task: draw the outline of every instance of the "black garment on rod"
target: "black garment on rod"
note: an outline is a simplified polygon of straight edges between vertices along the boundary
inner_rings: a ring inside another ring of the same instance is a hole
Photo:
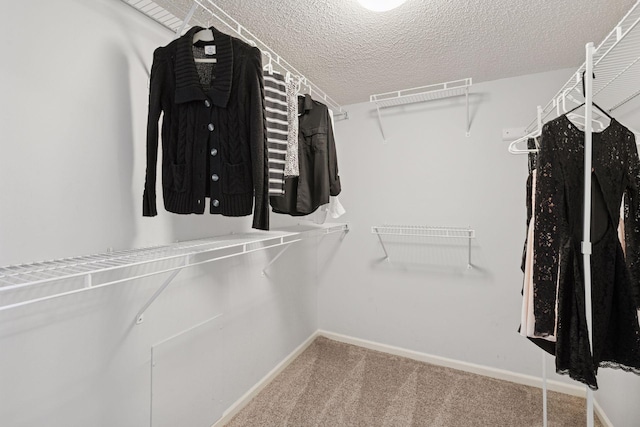
[[[581,246],[583,222],[584,156],[584,132],[577,128],[566,116],[562,116],[543,126],[541,145],[537,161],[533,282],[534,300],[535,332],[538,337],[554,334],[557,301],[557,328],[555,349],[556,363],[556,370],[586,384],[593,389],[597,389],[596,373],[599,367],[616,368],[640,374],[640,330],[637,311],[640,306],[640,166],[634,134],[614,119],[604,131],[593,134],[593,158],[592,253],[591,257],[593,324],[593,358],[590,353],[585,311],[585,294]],[[624,248],[618,236],[617,228],[620,221],[620,207],[624,197]]]
[[[309,94],[298,97],[300,114],[299,121],[298,145],[299,177],[285,177],[285,196],[270,197],[270,203],[274,212],[286,214],[293,216],[303,216],[314,212],[319,206],[329,203],[329,197],[338,195],[341,191],[341,184],[338,172],[337,155],[332,125],[327,106],[312,99]]]
[[[260,50],[211,27],[214,37],[214,46],[193,46],[193,35],[203,28],[195,26],[180,38],[155,50],[151,72],[147,134],[147,166],[143,200],[143,216],[157,216],[156,199],[156,182],[159,132],[162,140],[162,187],[165,210],[180,214],[203,214],[208,207],[210,213],[226,216],[245,216],[254,213],[252,228],[269,229],[267,142],[265,130],[264,86]],[[195,57],[206,57],[217,62],[196,62]],[[161,114],[163,118],[161,131],[158,125]]]

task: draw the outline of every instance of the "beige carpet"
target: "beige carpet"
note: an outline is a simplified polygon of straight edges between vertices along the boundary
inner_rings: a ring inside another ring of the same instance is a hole
[[[270,426],[309,426],[336,427],[340,426],[385,427],[418,426],[441,427],[493,426],[516,427],[542,426],[542,391],[538,389],[420,362],[341,343],[320,336],[235,417],[228,423],[227,427]],[[585,400],[551,392],[549,396],[549,427],[586,426]],[[596,426],[603,426],[597,419]]]

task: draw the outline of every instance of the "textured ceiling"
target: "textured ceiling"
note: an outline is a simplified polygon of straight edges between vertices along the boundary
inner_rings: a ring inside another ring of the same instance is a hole
[[[584,62],[584,44],[590,41],[598,44],[634,4],[635,0],[409,0],[397,9],[383,13],[375,13],[362,8],[356,0],[214,0],[214,2],[294,66],[339,103],[344,105],[369,100],[369,95],[471,77],[475,83],[502,78],[569,67],[577,67]],[[186,11],[192,3],[188,0],[174,0]],[[219,26],[220,31],[229,32],[228,28]]]

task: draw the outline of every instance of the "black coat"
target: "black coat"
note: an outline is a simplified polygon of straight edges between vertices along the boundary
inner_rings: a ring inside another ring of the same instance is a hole
[[[274,212],[288,214],[294,216],[302,216],[314,212],[319,206],[329,203],[329,197],[338,195],[341,191],[341,184],[338,172],[337,154],[331,121],[327,106],[314,100],[308,94],[299,98],[299,121],[298,144],[299,177],[285,178],[285,196],[271,196],[270,202]]]
[[[199,75],[193,52],[193,34],[203,28],[193,27],[184,36],[155,51],[151,73],[147,141],[147,166],[143,205],[143,216],[156,216],[156,169],[158,149],[158,123],[160,115],[164,113],[162,124],[162,184],[164,204],[167,211],[182,214],[204,214],[206,197],[210,198],[209,205],[210,213],[228,216],[243,216],[251,214],[255,196],[253,228],[268,229],[268,172],[264,109],[263,82],[260,50],[213,28],[216,61],[210,80]],[[204,69],[209,65],[197,65]]]

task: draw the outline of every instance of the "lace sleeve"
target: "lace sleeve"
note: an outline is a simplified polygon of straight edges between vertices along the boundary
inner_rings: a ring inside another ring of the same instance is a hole
[[[542,337],[554,334],[555,324],[555,311],[559,258],[559,252],[562,236],[561,230],[564,219],[564,187],[561,167],[558,157],[557,146],[553,132],[549,125],[544,125],[537,162],[537,179],[535,192],[534,255],[533,277],[534,299],[535,334]]]
[[[624,205],[624,225],[626,254],[626,263],[630,274],[632,293],[636,307],[640,309],[640,196],[640,162],[635,142],[635,137],[633,133],[627,132],[625,144],[627,161],[626,163],[627,185],[625,190]]]

